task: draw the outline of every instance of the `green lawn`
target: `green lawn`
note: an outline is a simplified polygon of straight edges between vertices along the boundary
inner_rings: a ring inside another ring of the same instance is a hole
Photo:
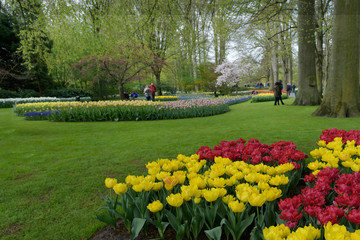
[[[160,158],[172,158],[180,154],[189,155],[196,152],[200,146],[205,145],[212,147],[224,140],[257,138],[262,142],[268,144],[282,140],[293,141],[301,151],[308,153],[314,148],[322,130],[334,127],[347,130],[354,129],[360,130],[360,118],[346,119],[331,119],[310,116],[317,107],[297,107],[289,105],[294,99],[287,99],[284,106],[273,106],[273,102],[257,103],[247,102],[231,106],[231,112],[211,117],[176,120],[165,120],[141,122],[109,122],[69,123],[42,121],[27,121],[14,115],[11,109],[0,109],[0,239],[86,239],[103,225],[93,217],[97,208],[103,204],[98,191],[105,192],[104,179],[109,176],[123,180],[127,174],[141,174],[145,163]]]

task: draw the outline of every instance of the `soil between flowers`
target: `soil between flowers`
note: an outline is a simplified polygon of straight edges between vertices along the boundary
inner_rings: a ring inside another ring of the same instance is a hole
[[[131,234],[125,227],[122,220],[117,221],[117,228],[115,229],[111,226],[106,226],[101,229],[98,231],[90,238],[87,240],[130,240],[131,238]],[[160,236],[156,227],[150,224],[149,224],[146,235],[144,231],[141,232],[137,238],[134,239],[138,240],[141,240],[160,239]],[[168,226],[164,234],[164,239],[166,240],[170,239],[168,240],[176,239],[176,233],[174,229],[170,226]],[[197,239],[202,240],[208,239],[204,233],[200,233]],[[188,238],[183,238],[186,239]]]
[[[117,221],[117,228],[115,229],[111,226],[106,226],[98,231],[91,237],[87,240],[131,240],[131,233],[128,232],[124,225],[122,220]],[[156,227],[150,224],[147,230],[147,234],[145,234],[143,230],[135,240],[143,240],[160,239],[160,236]],[[174,229],[169,225],[166,230],[164,234],[164,240],[176,240],[176,233]],[[250,226],[243,234],[241,238],[242,240],[246,240],[250,239],[250,234],[252,227]],[[208,240],[207,235],[202,231],[197,238],[197,240]],[[221,240],[226,240],[226,236],[223,232]],[[184,240],[189,239],[186,237],[184,237]],[[231,235],[230,238],[231,240]]]

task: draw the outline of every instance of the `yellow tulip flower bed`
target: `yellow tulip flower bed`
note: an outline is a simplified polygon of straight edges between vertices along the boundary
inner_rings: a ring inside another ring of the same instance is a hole
[[[231,236],[235,239],[240,239],[247,227],[255,222],[255,234],[262,234],[258,227],[264,224],[271,227],[275,222],[275,213],[274,208],[279,198],[285,195],[295,176],[301,169],[295,170],[293,164],[289,163],[274,165],[261,163],[256,165],[242,161],[233,161],[228,158],[215,157],[214,161],[200,160],[199,155],[195,154],[190,156],[178,155],[177,159],[162,159],[146,164],[148,175],[144,176],[128,175],[122,183],[113,178],[105,178],[105,185],[117,196],[114,198],[104,196],[106,206],[101,208],[101,212],[107,209],[108,215],[98,215],[97,218],[115,227],[117,218],[121,218],[128,230],[132,229],[133,238],[139,235],[140,230],[151,224],[157,227],[161,239],[166,228],[170,224],[177,233],[176,239],[191,238],[196,239],[200,232],[204,231],[209,238],[218,239],[224,229],[227,236]]]
[[[251,102],[258,102],[273,101],[275,100],[274,95],[274,93],[260,93],[255,95],[254,95],[251,100]],[[282,95],[282,99],[287,99],[288,97],[288,95],[283,93]]]
[[[263,230],[264,238],[266,240],[315,240],[319,239],[334,240],[340,240],[338,239],[347,240],[353,240],[360,239],[360,230],[356,230],[353,232],[348,231],[344,225],[334,224],[328,222],[324,227],[324,232],[322,236],[321,230],[312,226],[310,223],[309,226],[301,227],[297,228],[295,231],[291,231],[291,229],[283,224],[276,226],[272,226]]]
[[[163,95],[161,96],[155,96],[155,101],[174,101],[178,100],[178,96],[171,96]]]

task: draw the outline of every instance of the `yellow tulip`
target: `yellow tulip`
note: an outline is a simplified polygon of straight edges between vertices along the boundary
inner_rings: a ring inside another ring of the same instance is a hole
[[[175,171],[173,174],[173,176],[176,176],[178,180],[179,184],[183,184],[185,182],[186,178],[186,172],[184,171]]]
[[[269,184],[274,185],[272,186],[286,185],[289,181],[288,177],[287,177],[284,175],[276,175],[276,176],[271,178],[269,182]]]
[[[157,191],[161,190],[163,186],[163,183],[161,182],[157,182],[156,184],[155,182],[152,188],[152,190]]]
[[[201,197],[195,197],[194,199],[194,203],[197,204],[199,204],[201,201]]]
[[[157,212],[161,211],[163,208],[163,204],[158,200],[156,201],[155,201],[147,205],[147,207],[150,211],[154,213]]]
[[[177,177],[178,176],[168,176],[164,178],[163,181],[164,181],[166,190],[171,191],[174,187],[175,186],[179,183],[179,181]]]
[[[180,193],[176,193],[178,194],[170,194],[166,199],[169,204],[170,205],[174,207],[180,207],[183,203],[183,198]]]
[[[204,197],[206,201],[210,202],[214,202],[215,201],[219,198],[219,193],[220,193],[216,188],[212,188],[209,190],[207,189],[203,190],[203,197]]]
[[[166,177],[171,175],[171,173],[169,172],[162,171],[160,172],[157,174],[156,173],[156,178],[160,181],[161,181]]]
[[[232,195],[227,195],[223,197],[222,196],[222,200],[225,204],[229,204],[229,202],[235,201],[235,197]]]
[[[216,178],[214,179],[213,180],[213,186],[217,188],[224,188],[226,186],[227,180],[226,180],[223,178]]]
[[[269,189],[265,189],[262,193],[265,197],[267,199],[265,200],[270,202],[275,200],[276,199],[280,198],[282,195],[282,191],[281,189],[273,188],[267,188]]]
[[[190,179],[190,185],[195,185],[200,189],[205,188],[206,186],[206,182],[202,177],[198,176],[197,177]]]
[[[117,179],[113,178],[106,178],[105,180],[105,184],[107,188],[113,188],[115,184],[116,185],[117,183]]]
[[[181,185],[181,194],[184,200],[186,201],[190,201],[192,197],[196,196],[196,195],[198,191],[198,189],[196,185],[191,185],[187,186],[183,185],[182,187]]]
[[[138,185],[133,185],[132,188],[135,192],[141,192],[145,189],[144,188],[142,184],[136,184]]]
[[[286,226],[283,224],[276,226],[270,226],[269,228],[265,227],[263,231],[263,233],[265,240],[278,240],[287,238],[287,237],[290,233],[290,228]]]
[[[116,194],[125,193],[127,190],[127,185],[124,183],[119,183],[113,186],[113,190],[114,190]]]
[[[326,240],[342,240],[349,239],[351,236],[350,232],[348,232],[345,226],[336,224],[332,225],[333,224],[329,221],[325,226],[325,231],[324,235]]]
[[[262,194],[258,194],[254,193],[252,194],[251,194],[248,200],[248,202],[249,202],[251,206],[258,207],[259,207],[263,206],[266,200],[266,197]]]
[[[228,205],[231,210],[236,213],[237,212],[243,212],[245,208],[245,207],[244,203],[240,202],[236,200],[237,201],[233,201],[229,202],[229,204]]]
[[[154,186],[154,182],[150,181],[143,181],[141,184],[143,185],[143,189],[146,191],[148,191],[152,190]]]

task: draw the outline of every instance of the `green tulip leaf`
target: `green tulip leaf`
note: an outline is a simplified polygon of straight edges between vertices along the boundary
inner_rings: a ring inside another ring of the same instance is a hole
[[[205,233],[207,237],[213,240],[220,240],[221,238],[222,232],[222,228],[223,227],[220,226],[216,227],[210,230],[205,230]]]
[[[132,222],[131,233],[132,233],[131,238],[131,240],[133,240],[138,236],[146,221],[146,219],[138,218],[134,218]]]

